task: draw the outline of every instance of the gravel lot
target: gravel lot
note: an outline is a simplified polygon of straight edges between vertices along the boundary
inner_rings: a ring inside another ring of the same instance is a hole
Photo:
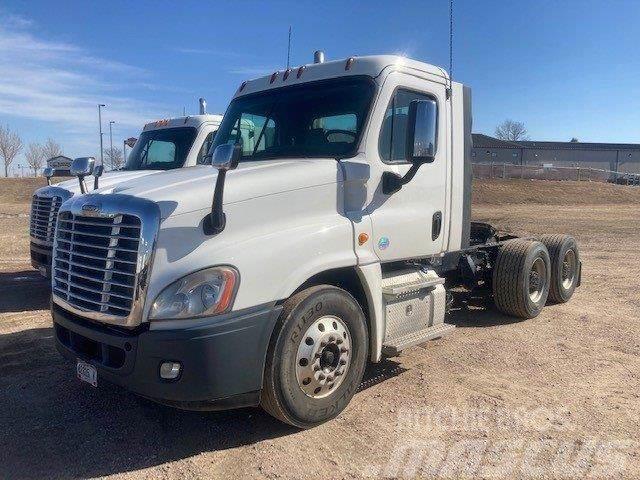
[[[306,432],[286,427],[255,408],[223,413],[183,412],[151,403],[103,382],[96,390],[75,380],[73,368],[54,351],[47,284],[30,267],[28,257],[28,192],[19,196],[0,182],[0,406],[0,479],[113,477],[118,478],[337,478],[438,476],[444,478],[552,478],[557,477],[640,478],[640,279],[638,257],[640,249],[640,188],[566,182],[479,182],[475,189],[474,217],[519,234],[570,233],[577,238],[582,253],[583,283],[569,304],[547,307],[537,319],[521,322],[475,304],[456,310],[448,320],[459,327],[449,336],[412,349],[369,370],[361,391],[338,419]]]

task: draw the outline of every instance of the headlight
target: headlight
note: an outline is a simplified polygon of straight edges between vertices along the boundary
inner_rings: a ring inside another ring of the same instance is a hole
[[[227,266],[221,266],[205,269],[188,275],[175,282],[164,289],[155,300],[150,311],[150,320],[191,318],[217,315],[228,311],[233,303],[239,282],[239,274],[234,268]]]

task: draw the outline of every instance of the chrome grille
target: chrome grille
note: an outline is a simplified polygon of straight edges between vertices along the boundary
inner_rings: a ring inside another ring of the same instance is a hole
[[[56,219],[59,209],[62,203],[62,198],[58,196],[45,196],[33,195],[32,200],[30,226],[30,237],[48,245],[52,245],[55,231]]]
[[[52,285],[54,294],[70,305],[84,311],[98,312],[106,316],[128,317],[132,310],[135,297],[139,246],[141,237],[141,222],[138,216],[127,214],[119,214],[107,217],[78,215],[68,211],[62,211],[58,218],[53,264]]]

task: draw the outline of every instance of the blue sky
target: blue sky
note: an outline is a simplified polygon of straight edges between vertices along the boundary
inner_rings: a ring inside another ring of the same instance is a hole
[[[69,156],[94,155],[98,150],[96,103],[105,103],[103,123],[114,120],[114,143],[120,146],[123,138],[136,135],[146,121],[197,111],[197,97],[207,97],[210,112],[223,112],[238,85],[244,80],[268,73],[285,66],[287,29],[293,26],[292,65],[310,63],[314,49],[324,49],[329,59],[368,54],[398,53],[441,66],[448,67],[448,0],[376,2],[322,1],[220,2],[151,2],[23,1],[5,0],[0,7],[0,122],[18,131],[26,142],[56,138]],[[489,1],[455,0],[454,78],[473,88],[474,131],[492,134],[497,123],[509,117],[524,122],[533,140],[567,140],[576,135],[581,141],[640,142],[640,1]]]

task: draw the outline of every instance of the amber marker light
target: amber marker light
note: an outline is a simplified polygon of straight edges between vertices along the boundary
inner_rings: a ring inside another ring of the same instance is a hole
[[[367,241],[369,238],[368,234],[364,233],[360,233],[358,237],[358,243],[360,246],[367,242]]]

